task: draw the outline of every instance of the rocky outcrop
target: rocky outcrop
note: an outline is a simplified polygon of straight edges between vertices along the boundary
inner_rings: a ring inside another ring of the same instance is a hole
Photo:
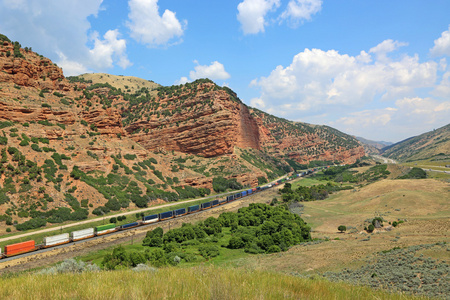
[[[13,55],[14,51],[14,45],[4,41],[0,49],[0,70],[4,71],[0,73],[0,82],[11,82],[20,86],[33,87],[41,89],[62,90],[68,91],[72,88],[69,83],[64,79],[62,69],[53,64],[52,61],[47,58],[42,57],[31,51],[25,51],[24,49],[20,49],[20,53],[23,57],[16,57]]]
[[[250,114],[248,108],[243,103],[230,101],[228,93],[220,91],[210,91],[191,98],[182,104],[183,109],[169,117],[157,117],[164,111],[176,111],[176,105],[170,103],[178,103],[177,99],[171,99],[165,103],[169,103],[149,120],[140,120],[131,124],[125,128],[133,140],[141,144],[147,149],[152,151],[163,148],[167,151],[171,150],[200,155],[206,157],[212,157],[232,153],[235,146],[245,148],[250,147],[260,149],[258,124]],[[204,105],[206,99],[211,105]],[[207,84],[205,88],[212,88]]]
[[[121,117],[119,113],[116,109],[112,108],[103,109],[101,108],[95,108],[87,111],[83,111],[81,114],[82,119],[91,124],[92,128],[96,128],[97,131],[102,134],[116,134],[124,135],[125,133],[122,126]]]
[[[16,105],[13,103],[0,101],[0,120],[6,120],[18,122],[42,121],[46,120],[53,123],[69,124],[73,124],[75,121],[75,117],[74,113],[70,111],[58,110],[54,110],[50,108],[44,107],[25,107]]]

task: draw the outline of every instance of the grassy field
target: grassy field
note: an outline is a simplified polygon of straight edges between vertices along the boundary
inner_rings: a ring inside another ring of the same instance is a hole
[[[264,271],[221,268],[210,266],[199,266],[192,268],[165,268],[154,271],[147,271],[135,272],[130,270],[94,272],[77,274],[46,275],[30,274],[9,278],[0,278],[0,286],[2,286],[2,299],[148,299],[152,298],[161,299],[425,299],[373,290],[367,287],[357,286],[340,283],[332,283],[322,279],[302,278]]]
[[[302,274],[340,270],[345,267],[356,268],[367,263],[366,259],[375,253],[395,247],[404,247],[445,241],[450,243],[450,187],[448,183],[430,179],[422,180],[383,180],[358,189],[354,191],[341,191],[322,201],[303,202],[304,207],[302,217],[312,228],[312,237],[328,241],[314,244],[295,246],[286,252],[268,256],[254,256],[247,258],[241,265],[249,264],[261,269],[285,272],[298,272]],[[385,221],[385,228],[392,222],[401,219],[407,221],[392,230],[381,229],[369,234],[363,230],[369,220],[380,215]],[[446,254],[445,250],[437,250],[430,256],[441,257]],[[348,230],[344,233],[340,233],[337,229],[339,225],[346,225]]]

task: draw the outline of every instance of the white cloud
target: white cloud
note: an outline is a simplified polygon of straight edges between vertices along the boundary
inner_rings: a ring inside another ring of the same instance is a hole
[[[237,19],[241,24],[244,34],[256,34],[260,32],[264,32],[267,22],[265,18],[267,13],[279,7],[280,3],[280,0],[244,0],[243,2],[239,3],[237,7],[238,11]]]
[[[249,86],[260,89],[260,95],[250,100],[250,104],[276,114],[289,119],[309,122],[318,120],[337,127],[345,132],[370,138],[386,136],[385,140],[397,141],[425,130],[420,128],[421,124],[427,124],[431,127],[439,127],[448,122],[450,89],[450,71],[441,72],[447,68],[446,59],[420,61],[418,55],[410,56],[404,53],[396,55],[395,51],[406,44],[397,41],[387,40],[367,51],[361,51],[359,55],[342,54],[335,50],[306,49],[294,56],[292,62],[286,66],[277,66],[268,76],[253,79]],[[326,114],[326,118],[318,117]]]
[[[166,9],[161,17],[159,14],[158,0],[131,0],[127,3],[129,4],[130,12],[128,16],[130,20],[126,25],[131,31],[130,35],[139,42],[146,44],[151,47],[166,45],[174,38],[179,38],[182,36],[187,25],[187,21],[183,21],[183,26],[176,17],[176,13]]]
[[[389,58],[387,58],[387,54],[392,52],[396,50],[401,47],[409,45],[406,43],[395,41],[394,41],[390,39],[387,40],[386,40],[374,47],[369,50],[369,53],[374,53],[379,61],[385,61]]]
[[[286,9],[280,16],[281,19],[287,19],[293,26],[297,26],[299,24],[304,20],[311,20],[312,15],[316,14],[321,10],[322,6],[322,0],[290,0]]]
[[[175,81],[174,85],[182,85],[187,83],[190,82],[188,78],[186,77],[181,77],[180,79]]]
[[[224,80],[230,78],[230,76],[225,70],[224,65],[216,61],[213,61],[209,66],[205,65],[198,65],[194,67],[194,71],[190,71],[190,72],[189,76],[191,80],[194,80],[202,78],[208,78],[212,80]],[[197,63],[196,60],[195,63]]]
[[[450,56],[450,26],[449,24],[449,29],[441,34],[441,37],[434,41],[434,46],[431,50],[430,48],[430,53],[434,56]]]
[[[130,64],[126,55],[126,45],[125,40],[118,39],[118,30],[108,30],[103,39],[94,36],[94,46],[91,50],[87,45],[90,40],[88,37],[91,27],[87,17],[96,16],[101,9],[102,0],[85,0],[73,1],[63,0],[59,1],[45,0],[32,0],[9,1],[2,0],[0,4],[2,15],[0,19],[0,27],[3,33],[11,39],[20,41],[23,47],[32,46],[33,50],[50,58],[62,67],[65,75],[76,75],[97,68],[109,68],[118,65],[126,69]]]
[[[98,33],[95,32],[93,39],[94,41],[94,49],[89,50],[92,60],[92,64],[96,66],[99,69],[104,69],[113,67],[113,58],[117,61],[117,65],[118,65],[124,69],[132,65],[131,64],[127,57],[126,52],[126,41],[123,39],[118,39],[119,34],[118,30],[110,30],[105,33],[103,41],[98,38]]]
[[[252,98],[250,101],[250,105],[253,107],[261,109],[265,108],[266,106],[264,102],[261,98]]]
[[[341,54],[334,50],[325,51],[318,49],[306,49],[294,57],[292,62],[288,67],[278,66],[267,76],[252,81],[251,85],[261,87],[261,97],[265,103],[278,107],[281,111],[283,104],[292,103],[291,113],[295,110],[299,112],[304,111],[317,111],[322,110],[326,107],[347,106],[361,106],[372,101],[376,97],[380,97],[384,100],[395,99],[399,97],[412,96],[416,88],[431,87],[435,84],[438,64],[432,61],[420,63],[417,56],[404,56],[400,59],[395,61],[382,61],[376,60],[372,62],[372,57],[364,51],[358,56],[350,56],[346,54]],[[400,43],[387,43],[383,42],[372,51],[378,54],[387,51],[383,46],[390,44],[400,45]]]

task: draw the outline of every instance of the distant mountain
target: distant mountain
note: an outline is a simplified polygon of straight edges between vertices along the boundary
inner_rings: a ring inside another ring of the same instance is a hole
[[[374,141],[366,139],[362,137],[359,137],[355,136],[355,138],[359,140],[359,141],[363,143],[374,147],[381,150],[383,148],[387,146],[389,146],[393,144],[392,142],[380,141]]]
[[[394,144],[390,142],[380,141],[374,141],[366,139],[362,137],[357,137],[355,136],[356,139],[361,142],[364,148],[364,149],[367,154],[376,154],[376,155],[380,154],[382,148]]]
[[[450,159],[450,123],[438,129],[413,137],[407,139],[389,146],[385,147],[381,150],[382,155],[386,157],[401,161],[411,161],[427,159],[438,160],[446,160]]]

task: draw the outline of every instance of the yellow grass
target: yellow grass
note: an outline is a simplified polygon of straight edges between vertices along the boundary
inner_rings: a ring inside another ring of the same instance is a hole
[[[188,269],[176,268],[169,268],[161,269],[156,272],[134,272],[130,270],[92,273],[52,275],[44,275],[28,274],[13,278],[0,279],[1,299],[7,299],[153,299],[426,299],[372,290],[367,287],[356,286],[340,283],[333,283],[319,279],[300,278],[292,276],[259,271],[248,271],[232,269],[226,269],[209,266],[202,266]]]

